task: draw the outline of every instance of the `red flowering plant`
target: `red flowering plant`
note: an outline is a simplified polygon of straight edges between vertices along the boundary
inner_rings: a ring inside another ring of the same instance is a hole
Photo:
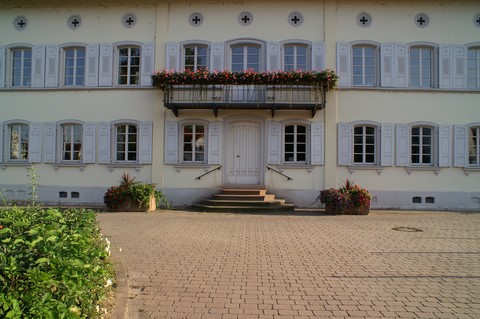
[[[217,71],[212,72],[207,69],[201,69],[194,71],[188,69],[181,71],[163,69],[152,74],[152,81],[153,85],[161,89],[165,89],[168,85],[212,85],[216,84],[223,85],[296,85],[312,85],[328,87],[330,89],[335,87],[339,76],[331,69],[307,71],[302,70],[257,72],[252,69],[249,69],[243,72],[233,72],[229,70]]]
[[[337,189],[333,188],[322,190],[318,198],[320,202],[325,204],[326,210],[336,213],[345,214],[364,214],[370,208],[371,200],[373,197],[371,193],[366,189],[359,186],[353,183],[347,179],[344,186]]]

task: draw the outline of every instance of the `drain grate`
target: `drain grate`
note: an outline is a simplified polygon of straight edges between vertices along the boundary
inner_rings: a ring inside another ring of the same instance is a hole
[[[421,229],[410,227],[402,226],[398,226],[400,227],[393,227],[392,230],[406,232],[423,232],[423,230]]]

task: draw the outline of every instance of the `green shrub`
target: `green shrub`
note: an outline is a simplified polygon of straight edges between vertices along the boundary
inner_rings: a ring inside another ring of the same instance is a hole
[[[81,209],[70,209],[63,211],[55,209],[43,209],[36,207],[30,207],[25,209],[11,208],[0,210],[0,317],[5,318],[95,318],[100,316],[99,307],[105,300],[114,276],[113,265],[108,261],[109,251],[108,242],[102,239],[97,226],[95,212]]]

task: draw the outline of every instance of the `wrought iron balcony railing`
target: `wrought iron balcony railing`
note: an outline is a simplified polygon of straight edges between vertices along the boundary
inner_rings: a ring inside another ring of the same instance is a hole
[[[179,110],[186,109],[211,109],[217,117],[219,109],[267,109],[271,110],[273,118],[276,110],[310,110],[313,117],[317,111],[325,108],[327,87],[314,85],[170,85],[165,88],[164,93],[164,105],[178,117]]]

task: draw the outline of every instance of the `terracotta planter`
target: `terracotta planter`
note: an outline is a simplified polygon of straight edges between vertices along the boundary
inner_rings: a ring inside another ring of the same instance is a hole
[[[154,195],[150,196],[149,203],[148,207],[144,208],[145,207],[140,207],[137,202],[129,198],[127,198],[117,207],[110,210],[110,211],[117,212],[150,212],[155,210],[156,208],[156,200]]]
[[[357,208],[359,207],[351,207],[344,209],[338,209],[333,206],[333,205],[329,204],[325,204],[325,212],[329,214],[344,215],[367,215],[369,214],[370,206],[363,207]]]

